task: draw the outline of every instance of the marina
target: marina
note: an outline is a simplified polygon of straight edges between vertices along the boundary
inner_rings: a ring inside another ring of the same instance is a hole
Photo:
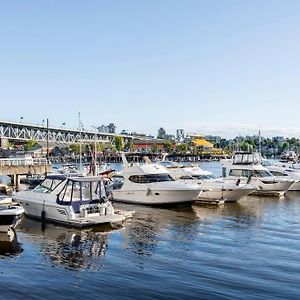
[[[221,299],[233,298],[238,299],[250,298],[254,299],[262,297],[266,299],[283,298],[296,298],[300,296],[297,279],[299,243],[300,239],[298,218],[300,211],[300,192],[289,192],[283,197],[263,197],[250,195],[232,203],[224,203],[212,206],[200,205],[169,207],[158,207],[130,204],[112,203],[116,211],[134,211],[120,227],[113,228],[104,224],[95,228],[78,229],[49,223],[43,224],[24,215],[15,229],[2,237],[0,266],[2,271],[0,285],[2,289],[13,277],[16,283],[7,290],[6,299],[14,299],[14,295],[21,292],[35,299],[46,298],[69,299],[67,295],[71,290],[76,289],[76,297],[94,298],[101,294],[110,300],[121,294],[123,299],[141,299],[158,298],[162,299],[203,298],[217,297]],[[218,177],[222,172],[222,164],[219,162],[201,163],[199,166]],[[284,285],[279,288],[274,286],[278,279],[284,278]],[[114,169],[121,170],[120,163],[110,166]],[[33,289],[33,284],[37,279],[41,284]],[[18,269],[11,269],[11,264],[17,265]],[[55,285],[55,289],[50,288]]]
[[[300,46],[300,2],[293,0],[280,1],[238,0],[216,1],[199,0],[129,1],[3,0],[0,4],[0,104],[0,300],[224,300],[300,300],[300,163],[299,86]]]

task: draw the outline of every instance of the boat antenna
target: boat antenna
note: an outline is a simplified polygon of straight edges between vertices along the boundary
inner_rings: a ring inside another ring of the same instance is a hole
[[[79,161],[80,171],[82,171],[82,125],[81,121],[80,112],[78,113],[79,129]]]

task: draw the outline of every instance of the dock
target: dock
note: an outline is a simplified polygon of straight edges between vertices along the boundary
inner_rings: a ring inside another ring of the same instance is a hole
[[[12,186],[18,188],[20,181],[20,176],[30,174],[46,174],[50,172],[51,166],[45,158],[26,158],[4,158],[0,159],[0,175],[8,176],[11,177]]]

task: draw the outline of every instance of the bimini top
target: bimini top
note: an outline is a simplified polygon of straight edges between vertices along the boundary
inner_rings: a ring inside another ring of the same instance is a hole
[[[235,152],[233,159],[233,165],[258,165],[262,164],[262,158],[260,153],[256,152],[243,152],[239,151],[241,152]]]

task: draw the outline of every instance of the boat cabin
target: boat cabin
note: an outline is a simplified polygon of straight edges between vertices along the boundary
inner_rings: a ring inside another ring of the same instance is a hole
[[[60,205],[71,206],[73,207],[75,213],[80,213],[80,207],[83,205],[88,205],[97,204],[105,202],[107,198],[103,181],[102,177],[67,177],[60,175],[52,175],[46,177],[44,181],[33,190],[33,191],[41,193],[48,193],[55,192],[57,196],[56,197],[56,203]]]

